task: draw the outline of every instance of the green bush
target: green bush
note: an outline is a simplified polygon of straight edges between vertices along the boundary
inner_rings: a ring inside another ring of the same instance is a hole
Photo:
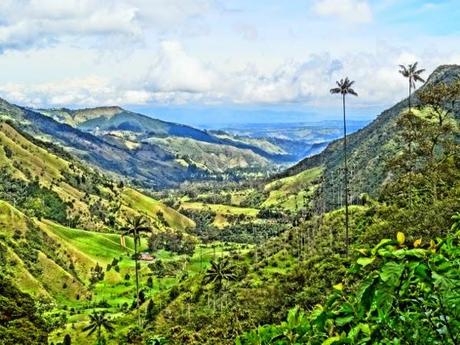
[[[334,291],[329,297],[324,305],[319,305],[311,312],[305,313],[296,308],[290,311],[287,320],[280,325],[267,325],[246,333],[237,339],[236,345],[275,344],[279,345],[296,344],[334,345],[343,344],[458,344],[460,331],[460,232],[444,239],[423,244],[419,239],[409,246],[405,246],[405,236],[399,232],[396,240],[384,239],[371,250],[360,250],[361,255],[349,271],[351,277],[357,279],[358,283],[351,286],[345,286],[341,283],[334,286]]]

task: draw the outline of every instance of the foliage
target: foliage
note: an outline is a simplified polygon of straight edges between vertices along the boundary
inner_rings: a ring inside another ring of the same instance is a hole
[[[7,170],[2,169],[0,173],[0,199],[8,201],[15,205],[29,215],[35,217],[51,219],[65,224],[67,220],[67,213],[68,205],[61,200],[57,193],[47,188],[42,186],[36,181],[29,183],[12,177]]]
[[[1,284],[0,285],[0,335],[1,343],[5,345],[25,344],[36,345],[46,344],[48,340],[48,328],[44,320],[37,310],[33,299],[28,295],[19,291],[11,282],[0,275]]]
[[[458,344],[460,331],[460,270],[460,233],[450,236],[443,240],[433,241],[428,245],[418,241],[409,246],[405,245],[405,237],[401,232],[397,237],[397,241],[386,239],[370,250],[360,250],[361,255],[350,270],[350,275],[359,277],[358,283],[347,288],[341,283],[334,286],[335,290],[329,297],[325,305],[317,307],[309,313],[300,312],[297,308],[290,311],[287,322],[277,326],[264,326],[243,335],[237,340],[237,344],[279,344],[453,344]]]
[[[105,331],[110,333],[114,331],[114,327],[111,320],[108,319],[105,312],[96,312],[96,311],[89,315],[90,320],[88,325],[82,329],[84,332],[88,332],[88,335],[90,335],[97,331],[97,335],[98,345],[102,344],[102,330],[105,329]]]
[[[203,285],[212,284],[215,291],[219,292],[222,290],[223,284],[227,281],[233,281],[237,279],[237,275],[235,273],[235,267],[231,265],[231,264],[227,258],[216,261],[211,261],[211,266],[206,273],[203,279]]]
[[[195,238],[182,232],[177,231],[170,229],[166,229],[150,236],[149,241],[149,247],[151,251],[156,251],[162,249],[176,253],[181,254],[186,254],[190,255],[194,252],[197,241]]]

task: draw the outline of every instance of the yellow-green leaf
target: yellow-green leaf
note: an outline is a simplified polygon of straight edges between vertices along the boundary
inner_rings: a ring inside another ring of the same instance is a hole
[[[413,244],[414,248],[418,248],[421,244],[422,243],[422,239],[421,238],[416,240],[415,240]]]
[[[358,252],[363,255],[368,255],[368,250],[363,248],[359,248],[361,249],[357,249]]]
[[[430,249],[433,253],[436,252],[437,246],[434,240],[430,240]]]
[[[339,283],[335,285],[334,284],[333,288],[340,291],[343,291],[343,284],[341,283]]]
[[[398,232],[396,237],[399,244],[402,245],[403,245],[405,241],[405,237],[404,233],[400,232]]]
[[[375,258],[376,257],[368,257],[370,258],[364,257],[360,257],[362,258],[357,259],[357,263],[360,265],[364,267],[374,262]]]

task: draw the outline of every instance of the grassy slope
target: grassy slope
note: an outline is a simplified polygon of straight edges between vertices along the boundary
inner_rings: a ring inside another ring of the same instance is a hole
[[[201,167],[214,172],[222,172],[234,168],[260,167],[268,165],[268,161],[260,156],[249,150],[242,149],[227,145],[219,145],[202,142],[188,138],[183,138],[170,136],[165,138],[157,138],[153,137],[148,140],[181,157],[185,157],[192,162]]]
[[[227,217],[232,216],[244,215],[244,216],[252,218],[256,218],[259,211],[258,209],[241,207],[219,204],[207,204],[200,202],[185,201],[181,204],[181,208],[186,209],[197,211],[204,210],[209,210],[215,213],[216,215],[213,223],[216,227],[221,228],[229,224]]]
[[[313,183],[322,173],[322,168],[317,167],[315,168],[309,169],[295,175],[279,179],[270,183],[265,186],[264,191],[269,193],[269,195],[262,205],[262,207],[267,207],[276,206],[293,211],[297,208],[302,208],[309,199],[316,187]]]
[[[109,207],[112,199],[118,200],[120,192],[123,210],[129,215],[143,214],[151,218],[152,222],[158,224],[157,212],[161,211],[170,226],[178,230],[194,227],[194,222],[163,204],[131,188],[122,189],[114,187],[112,191],[102,186],[97,187],[102,191],[102,195],[89,195],[88,199],[84,198],[86,191],[82,189],[78,189],[69,183],[66,177],[70,174],[74,176],[79,175],[86,175],[85,171],[75,164],[53,154],[31,142],[6,123],[0,123],[0,168],[9,170],[13,176],[30,182],[38,179],[40,185],[53,189],[63,201],[72,203],[71,215],[79,214],[82,218],[82,226],[86,228],[102,229],[103,225],[95,221],[91,216],[90,205],[97,201]],[[3,148],[7,147],[12,152],[12,156],[8,159]],[[123,216],[120,212],[119,218]]]
[[[126,188],[123,192],[121,196],[126,205],[143,213],[152,218],[156,218],[158,212],[161,212],[169,226],[179,230],[183,230],[195,227],[195,223],[191,220],[173,209],[156,200],[141,193],[131,188]]]
[[[55,262],[42,251],[38,251],[38,256],[34,267],[40,271],[40,273],[33,273],[28,266],[28,265],[17,251],[24,245],[21,244],[28,240],[26,234],[33,231],[34,221],[30,219],[11,205],[3,201],[0,201],[0,242],[7,247],[7,256],[10,261],[10,273],[17,285],[20,289],[31,294],[36,297],[51,297],[60,302],[75,300],[77,294],[86,290],[77,277],[72,275],[72,273]],[[62,288],[64,284],[68,285],[66,289]],[[70,264],[70,260],[66,260],[66,264]],[[60,257],[65,260],[65,254]]]

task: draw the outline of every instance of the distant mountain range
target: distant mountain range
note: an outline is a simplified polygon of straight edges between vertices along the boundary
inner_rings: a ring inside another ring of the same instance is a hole
[[[325,143],[339,136],[338,128],[305,127],[285,129],[283,133],[268,129],[265,134],[245,130],[241,135],[232,129],[228,132],[200,130],[189,126],[159,120],[115,106],[80,109],[32,109],[14,105],[2,99],[0,103],[0,119],[9,120],[27,133],[40,139],[61,145],[65,150],[83,160],[108,172],[130,179],[143,186],[157,188],[172,187],[183,181],[206,179],[238,179],[252,173],[266,173],[280,164],[292,164],[307,156],[318,152],[325,147]]]

